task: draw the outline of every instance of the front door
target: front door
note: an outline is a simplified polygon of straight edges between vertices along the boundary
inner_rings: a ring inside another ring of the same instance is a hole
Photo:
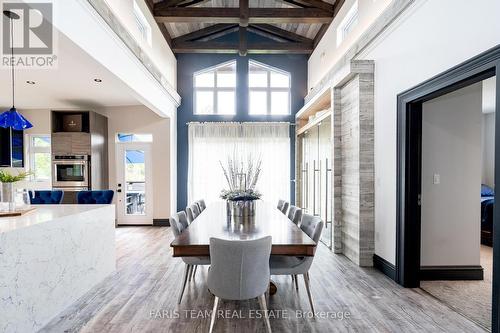
[[[142,224],[151,225],[153,222],[152,174],[151,151],[151,147],[150,143],[118,143],[116,164],[117,170],[117,224]]]

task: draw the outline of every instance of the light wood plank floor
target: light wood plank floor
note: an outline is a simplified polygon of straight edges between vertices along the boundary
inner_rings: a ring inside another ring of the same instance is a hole
[[[117,229],[117,271],[98,285],[48,324],[41,332],[208,332],[210,319],[202,316],[197,312],[189,314],[183,310],[210,311],[213,304],[213,298],[208,291],[205,282],[208,269],[199,269],[194,281],[188,284],[182,303],[179,307],[176,302],[184,267],[180,259],[172,258],[169,244],[172,239],[170,228],[152,227],[123,227]],[[268,306],[278,316],[278,310],[287,310],[287,317],[271,319],[271,325],[274,332],[465,332],[484,332],[481,328],[419,289],[404,289],[374,269],[365,269],[358,267],[342,256],[335,255],[321,244],[311,271],[312,291],[317,311],[350,312],[348,319],[311,319],[297,318],[295,310],[310,311],[302,278],[297,292],[288,277],[272,277],[278,286],[278,294],[270,296]],[[222,302],[220,310],[241,310],[241,314],[232,312],[230,318],[219,318],[215,328],[215,332],[265,332],[263,319],[249,318],[251,309],[259,309],[257,299],[241,302]],[[170,318],[177,310],[180,318]]]

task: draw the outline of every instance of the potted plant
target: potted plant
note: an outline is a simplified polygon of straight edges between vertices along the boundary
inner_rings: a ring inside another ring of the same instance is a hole
[[[30,172],[19,172],[16,176],[4,170],[0,170],[1,200],[3,202],[7,202],[9,211],[15,211],[15,194],[14,183],[25,180],[30,174]]]
[[[260,158],[254,162],[254,161],[250,155],[245,163],[234,159],[228,158],[226,167],[219,161],[229,188],[221,191],[221,198],[227,201],[228,214],[239,216],[251,216],[255,215],[255,201],[260,199],[262,195],[255,189],[260,175],[262,162]]]

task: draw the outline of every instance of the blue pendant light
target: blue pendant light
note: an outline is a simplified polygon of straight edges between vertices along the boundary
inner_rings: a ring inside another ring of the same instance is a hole
[[[14,55],[14,47],[13,20],[16,19],[16,20],[21,17],[15,13],[11,11],[3,11],[3,13],[6,17],[10,19],[11,39],[11,56],[12,65],[11,63],[12,83],[12,108],[0,114],[0,127],[7,128],[11,128],[15,130],[22,130],[27,129],[33,127],[33,125],[15,109],[15,88]]]

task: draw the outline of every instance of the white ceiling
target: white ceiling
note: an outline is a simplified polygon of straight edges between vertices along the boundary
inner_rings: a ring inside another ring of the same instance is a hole
[[[50,109],[75,108],[96,109],[107,106],[114,106],[137,105],[141,104],[132,96],[131,91],[125,84],[61,33],[57,33],[57,50],[58,64],[57,69],[16,69],[16,108],[21,109]],[[1,67],[0,72],[0,112],[11,106],[11,80],[10,70]],[[26,84],[26,80],[35,81],[35,85]],[[95,83],[94,78],[102,79],[102,83]]]

